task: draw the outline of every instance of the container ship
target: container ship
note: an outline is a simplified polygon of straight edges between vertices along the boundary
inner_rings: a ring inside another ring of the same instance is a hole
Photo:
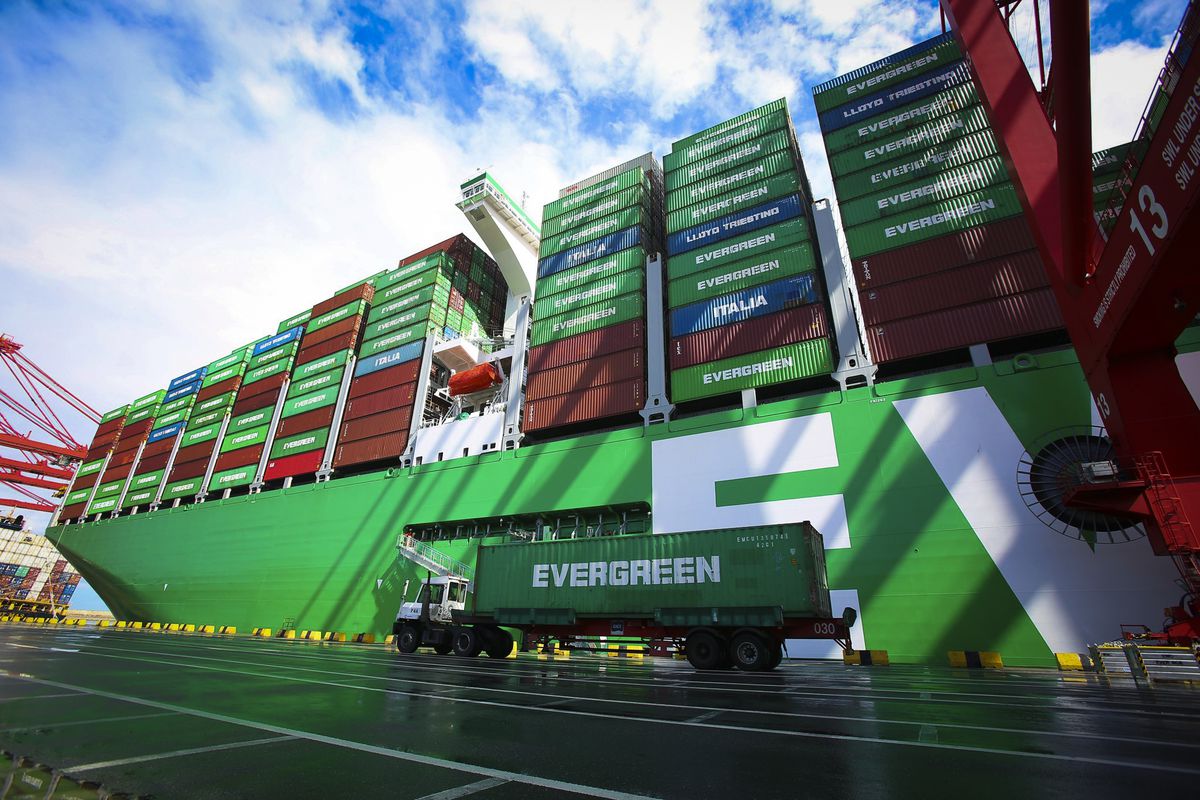
[[[1154,557],[1133,520],[1074,511],[1061,502],[1061,472],[1105,457],[1107,442],[967,63],[951,35],[942,35],[813,88],[838,205],[813,198],[785,100],[770,103],[677,141],[661,159],[649,153],[569,185],[534,219],[487,173],[463,184],[460,207],[488,250],[461,233],[400,259],[396,267],[356,280],[206,365],[179,365],[182,373],[105,415],[48,535],[121,619],[384,634],[426,573],[396,554],[404,534],[470,566],[481,544],[810,522],[823,535],[833,607],[858,609],[854,646],[887,650],[896,662],[943,662],[947,650],[998,651],[1013,665],[1054,665],[1054,655],[1116,637],[1115,621],[1158,623],[1176,577],[1171,561]],[[1096,154],[1096,214],[1103,221],[1122,166],[1140,154],[1128,147]],[[1200,334],[1180,339],[1180,370],[1198,388]],[[794,642],[789,657],[837,657],[829,642]]]

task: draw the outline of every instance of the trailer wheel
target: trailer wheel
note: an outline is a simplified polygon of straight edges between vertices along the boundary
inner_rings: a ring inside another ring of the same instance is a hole
[[[395,639],[398,651],[405,654],[411,654],[415,652],[420,645],[421,637],[419,629],[413,625],[404,625]]]
[[[453,651],[456,656],[465,657],[476,657],[482,649],[479,633],[473,627],[463,627],[457,629],[453,636]]]
[[[776,669],[779,666],[783,659],[784,654],[782,642],[777,641],[773,641],[772,644],[770,665],[767,668],[768,671]]]
[[[452,652],[453,647],[453,643],[449,638],[445,638],[444,640],[437,643],[432,646],[436,653],[440,655],[446,655]]]
[[[734,665],[744,671],[764,671],[769,669],[773,656],[771,644],[764,636],[752,631],[742,631],[733,638],[731,649],[731,654]]]
[[[685,651],[689,662],[696,670],[713,670],[723,668],[727,656],[724,643],[715,635],[709,631],[702,630],[694,632],[687,637],[685,644]]]
[[[500,659],[507,658],[512,652],[515,646],[514,638],[504,630],[496,630],[491,632],[490,640],[486,648],[486,652],[489,658]]]

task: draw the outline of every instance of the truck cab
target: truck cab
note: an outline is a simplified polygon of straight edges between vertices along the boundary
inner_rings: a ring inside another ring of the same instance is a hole
[[[402,603],[397,618],[397,622],[421,620],[423,606],[428,602],[428,621],[448,624],[452,622],[452,612],[464,610],[468,591],[468,582],[460,578],[452,577],[432,577],[423,582],[414,600]]]

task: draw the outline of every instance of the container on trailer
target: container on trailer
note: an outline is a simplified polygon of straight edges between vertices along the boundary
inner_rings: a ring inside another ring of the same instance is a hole
[[[338,443],[345,443],[392,434],[406,432],[410,430],[413,407],[411,405],[401,408],[388,410],[343,422],[339,432]]]
[[[670,374],[672,401],[680,402],[812,377],[832,371],[832,354],[829,339],[820,338],[758,351],[717,361],[674,370]]]
[[[646,401],[646,385],[643,379],[583,389],[566,394],[526,402],[523,429],[527,431],[533,431],[591,420],[630,414],[635,414],[642,409]]]
[[[267,463],[263,476],[263,481],[270,481],[288,477],[292,477],[316,472],[321,466],[324,454],[323,450],[314,450],[308,452],[277,458],[270,459]]]
[[[828,336],[829,331],[824,304],[816,303],[809,305],[796,307],[771,315],[706,330],[670,340],[667,349],[670,368],[674,370],[735,357],[761,350]]]
[[[330,426],[336,409],[336,405],[329,405],[322,408],[281,419],[276,434],[276,441],[283,437]]]
[[[645,347],[645,320],[639,318],[530,348],[528,352],[528,368],[531,372],[545,370],[629,349]]]
[[[379,461],[395,461],[404,453],[408,439],[408,432],[404,431],[346,443],[340,443],[336,448],[333,463],[334,467],[359,465]]]
[[[597,357],[576,363],[531,373],[527,378],[526,400],[537,400],[597,386],[645,379],[646,373],[645,349],[639,347]]]

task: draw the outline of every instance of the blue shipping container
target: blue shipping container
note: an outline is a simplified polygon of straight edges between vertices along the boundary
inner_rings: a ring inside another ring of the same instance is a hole
[[[268,338],[254,345],[252,355],[257,355],[301,338],[305,329],[305,325],[300,325]]]
[[[175,389],[185,384],[200,380],[207,374],[207,365],[191,371],[183,375],[177,377],[171,380],[168,386],[168,391]]]
[[[174,389],[167,392],[163,400],[164,404],[180,398],[185,397],[198,392],[201,386],[202,379],[195,379],[194,381],[181,385]]]
[[[422,339],[407,343],[397,348],[358,360],[353,377],[360,377],[377,371],[413,360],[421,356],[426,342]]]
[[[675,255],[737,235],[743,234],[803,215],[799,195],[790,195],[677,232],[668,236],[667,255]]]
[[[900,106],[911,104],[937,93],[972,81],[969,69],[964,62],[958,61],[946,67],[921,75],[909,81],[832,109],[820,115],[820,126],[823,132],[830,132],[887,112]]]
[[[814,273],[790,277],[709,300],[673,309],[670,313],[672,338],[741,321],[763,316],[790,308],[815,302],[817,297]]]
[[[579,246],[571,248],[540,260],[538,266],[538,278],[544,278],[568,268],[576,266],[595,259],[609,256],[617,252],[643,243],[643,233],[640,226],[632,226]]]
[[[179,422],[168,426],[154,430],[150,434],[147,438],[147,443],[151,443],[176,436],[183,429],[184,423]]]

